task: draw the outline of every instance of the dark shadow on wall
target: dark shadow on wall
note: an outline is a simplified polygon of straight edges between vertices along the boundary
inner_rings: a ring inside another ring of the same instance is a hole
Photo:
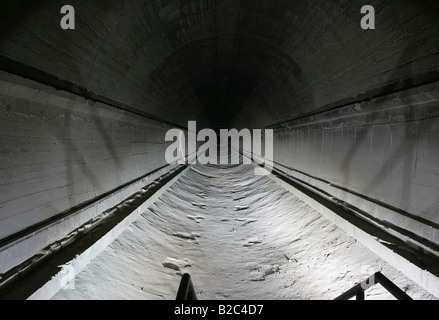
[[[87,181],[79,181],[78,177],[82,176],[87,178],[95,189],[100,187],[98,180],[94,173],[87,169],[87,160],[75,144],[74,140],[75,138],[75,134],[73,134],[72,115],[72,111],[66,111],[61,116],[63,119],[63,123],[61,124],[61,128],[57,128],[55,123],[51,130],[57,129],[56,131],[52,131],[53,136],[59,141],[60,141],[64,152],[64,167],[65,167],[67,195],[70,203],[69,208],[73,207],[79,204],[75,199],[79,194],[90,191],[83,187],[88,185]],[[80,191],[76,184],[82,185],[82,190]],[[81,130],[76,129],[76,133]]]
[[[115,165],[115,170],[108,174],[117,176],[115,181],[116,185],[113,186],[115,187],[127,181],[121,181],[121,172],[123,176],[124,167],[120,158],[121,156],[117,151],[111,136],[112,130],[112,126],[117,125],[117,121],[114,123],[110,121],[104,124],[105,118],[100,115],[99,108],[93,107],[93,104],[88,104],[90,110],[90,114],[96,125],[102,139],[102,143]],[[131,141],[129,140],[125,140],[126,145],[130,145]]]
[[[109,154],[115,163],[115,169],[107,173],[115,178],[112,185],[102,185],[102,179],[96,175],[88,164],[87,153],[76,141],[81,139],[80,120],[74,120],[75,109],[67,110],[63,113],[63,108],[60,108],[62,122],[54,122],[52,127],[47,128],[62,146],[64,157],[62,163],[65,167],[66,187],[70,207],[81,205],[75,198],[86,191],[87,197],[80,197],[86,202],[99,195],[96,190],[104,192],[114,188],[123,183],[120,177],[120,172],[124,169],[109,130],[104,123],[105,119],[101,118],[98,108],[93,108],[93,102],[87,99],[94,98],[94,94],[66,79],[60,79],[55,76],[56,72],[49,73],[27,65],[19,60],[21,51],[12,56],[10,52],[5,56],[4,49],[12,43],[22,45],[22,34],[27,39],[38,39],[45,28],[49,28],[47,32],[59,32],[59,38],[66,37],[65,31],[60,28],[60,20],[62,16],[59,11],[65,3],[57,1],[44,0],[40,1],[28,0],[8,0],[0,3],[0,69],[30,79],[57,89],[66,91],[85,98],[83,102],[71,102],[71,109],[78,103],[85,103],[90,105],[90,116],[100,135],[96,140],[100,142],[105,152]],[[47,51],[47,55],[56,61],[56,50],[69,51],[61,45],[66,42],[61,41]],[[77,80],[81,72],[75,65],[69,65],[70,73],[67,78]],[[81,6],[74,0],[69,4],[78,5],[79,11]],[[87,63],[79,57],[75,58],[81,63]],[[29,50],[33,51],[32,43],[28,43]],[[57,65],[55,62],[51,67],[54,72]],[[84,188],[90,184],[94,191]],[[85,79],[80,79],[79,83],[85,83]],[[35,25],[39,28],[32,29],[31,25]],[[107,10],[112,10],[110,6],[106,6]]]
[[[401,192],[398,206],[405,210],[410,210],[410,205],[409,200],[412,196],[413,186],[412,181],[416,172],[416,162],[418,155],[418,137],[423,134],[428,130],[430,125],[418,119],[415,105],[408,105],[409,113],[404,115],[404,120],[399,120],[392,119],[391,112],[385,111],[389,122],[377,124],[380,126],[384,125],[388,127],[390,136],[386,137],[388,144],[390,147],[386,155],[386,159],[384,163],[372,179],[362,190],[375,190],[387,180],[391,178],[392,172],[397,166],[403,166],[400,171],[403,175],[400,186],[394,186],[393,189],[399,188]],[[340,166],[341,170],[344,174],[343,186],[353,186],[356,184],[350,184],[351,173],[351,169],[356,153],[362,145],[369,141],[365,135],[360,135],[360,139],[356,136]],[[416,85],[415,81],[410,77],[402,82],[396,82],[392,85],[386,87],[375,99],[376,103],[380,101],[380,97],[384,97],[390,93],[401,91],[401,87],[411,88]],[[413,51],[409,44],[402,53],[397,66],[406,65],[411,59],[411,54]],[[402,142],[395,146],[394,138],[402,136],[394,136],[395,132],[394,126],[403,126]],[[400,74],[389,75],[389,79],[396,79]],[[416,73],[412,70],[409,74],[415,77]],[[374,134],[372,125],[371,140]],[[396,205],[393,200],[390,204]],[[371,126],[366,124],[366,128]],[[357,130],[357,128],[352,128],[352,130]],[[387,194],[391,191],[387,189]],[[386,198],[381,200],[386,202]]]
[[[18,36],[20,32],[27,31],[25,32],[30,32],[30,30],[26,30],[22,25],[16,23],[17,19],[25,24],[28,21],[34,20],[35,17],[44,16],[46,19],[45,23],[54,23],[54,25],[58,27],[60,22],[60,9],[62,5],[58,6],[53,6],[54,1],[48,0],[40,0],[36,1],[32,0],[3,0],[0,4],[0,55],[3,55],[3,49],[6,43]],[[52,15],[47,15],[47,7],[50,11],[54,11]]]

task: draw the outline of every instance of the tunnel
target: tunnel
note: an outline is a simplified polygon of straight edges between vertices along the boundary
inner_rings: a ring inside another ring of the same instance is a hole
[[[257,0],[129,0],[94,1],[2,0],[0,6],[0,299],[174,299],[183,274],[190,274],[197,299],[334,299],[379,271],[413,299],[437,300],[439,294],[439,3],[434,0]],[[216,133],[208,162],[194,159],[193,152],[206,140],[199,132]],[[220,132],[237,129],[239,147],[220,155]],[[365,291],[367,299],[394,299],[379,283]],[[213,161],[222,155],[229,159],[233,151],[239,152],[239,163]],[[254,143],[244,153],[245,136]],[[259,137],[261,152],[254,156]],[[172,139],[165,138],[169,132],[178,132]]]

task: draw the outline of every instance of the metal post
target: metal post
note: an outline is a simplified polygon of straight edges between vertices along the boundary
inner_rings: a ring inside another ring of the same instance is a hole
[[[195,290],[192,283],[190,275],[186,272],[182,277],[179,288],[177,294],[176,300],[197,300],[197,298]]]

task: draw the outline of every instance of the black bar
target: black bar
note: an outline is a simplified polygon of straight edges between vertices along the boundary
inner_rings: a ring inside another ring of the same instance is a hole
[[[355,296],[357,300],[364,300],[364,291],[377,283],[379,283],[389,292],[395,297],[399,300],[411,300],[413,299],[409,296],[380,272],[376,272],[376,273],[372,275],[368,278],[362,282],[356,285],[333,300],[347,300]]]
[[[376,273],[375,274],[375,279],[394,296],[399,300],[414,300],[392,282],[389,279],[379,272],[378,272]]]
[[[182,278],[180,284],[179,288],[177,293],[176,300],[197,300],[196,293],[192,283],[190,275],[187,273],[185,273]]]
[[[356,298],[356,300],[365,300],[365,296],[364,291],[361,287],[357,289]]]
[[[333,300],[347,300],[355,296],[357,296],[359,291],[362,291],[361,284],[362,283],[358,284],[353,287],[336,298]],[[364,291],[363,293],[363,299],[364,297]]]

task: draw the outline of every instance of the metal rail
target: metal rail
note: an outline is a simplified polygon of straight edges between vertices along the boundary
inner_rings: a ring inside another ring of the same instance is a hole
[[[180,284],[179,288],[177,293],[176,300],[197,300],[197,298],[195,290],[189,274],[185,273],[182,278]]]
[[[79,252],[83,252],[106,234],[165,185],[185,169],[185,165],[178,165],[158,177],[153,181],[122,201],[95,216],[73,230],[63,238],[54,240],[38,253],[0,275],[0,300],[13,296],[13,299],[25,299],[34,293],[34,289],[41,286],[59,272],[58,266],[74,258]],[[166,167],[165,165],[150,172],[142,177],[127,183],[92,200],[79,207],[73,208],[67,212],[60,214],[11,236],[0,240],[0,251],[7,247],[29,237],[36,232],[42,231],[61,222],[71,215],[77,214],[80,210],[94,206],[100,201],[107,199],[123,189]],[[117,209],[120,204],[125,204],[123,212]],[[75,242],[81,238],[85,241]],[[68,248],[75,246],[74,250]]]
[[[364,291],[376,284],[379,283],[389,292],[395,297],[399,300],[411,300],[413,299],[409,296],[402,290],[380,272],[376,272],[376,273],[372,275],[368,278],[360,283],[359,283],[333,300],[347,300],[355,296],[357,300],[364,300],[365,298]]]

